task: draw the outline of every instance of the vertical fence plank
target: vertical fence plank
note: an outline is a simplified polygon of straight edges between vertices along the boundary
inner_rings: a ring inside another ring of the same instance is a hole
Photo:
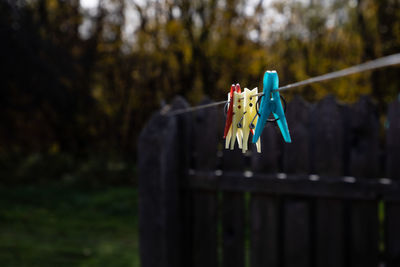
[[[184,266],[182,260],[180,252],[182,247],[182,237],[181,232],[182,220],[180,204],[180,184],[182,177],[179,172],[180,166],[180,155],[179,151],[183,148],[178,140],[178,132],[181,130],[176,117],[167,117],[160,114],[155,114],[150,120],[141,133],[139,138],[138,147],[139,197],[139,214],[141,267]],[[186,107],[187,103],[181,98],[177,98],[174,102],[172,109]]]
[[[217,253],[217,200],[215,192],[197,191],[193,191],[193,242],[192,247],[193,261],[190,266],[202,267],[203,266],[211,266],[213,267],[218,266]]]
[[[390,104],[388,114],[388,126],[386,139],[387,143],[387,173],[389,178],[399,180],[400,178],[400,112],[400,100],[396,100]],[[385,245],[387,256],[387,266],[389,267],[400,266],[400,203],[398,202],[388,201],[385,206],[385,222],[386,229],[385,233],[386,245]]]
[[[223,262],[222,266],[227,267],[244,267],[245,261],[245,207],[244,192],[229,192],[223,191],[222,214],[222,222]],[[244,155],[240,149],[236,149],[234,150],[225,150],[223,156],[223,171],[233,171],[244,172]]]
[[[190,190],[187,190],[188,186],[188,182],[187,175],[191,160],[192,125],[192,114],[188,113],[176,116],[178,130],[177,137],[179,144],[177,153],[179,160],[178,161],[179,168],[178,173],[180,178],[179,191],[174,195],[178,197],[180,211],[177,218],[182,222],[181,225],[176,225],[179,230],[181,243],[180,250],[180,266],[186,266],[187,262],[191,262],[192,256],[192,250],[191,246],[192,242],[192,206],[192,196]],[[187,108],[190,106],[184,98],[178,96],[173,99],[172,106],[172,110]],[[175,233],[171,232],[172,236]]]
[[[270,196],[263,194],[252,194],[250,210],[251,230],[251,252],[250,257],[251,263],[251,267],[262,267],[266,266],[271,267],[275,267],[279,266],[279,255],[280,253],[278,240],[279,236],[279,222],[278,218],[279,214],[278,206],[279,208],[278,197]]]
[[[318,175],[341,175],[343,168],[343,163],[342,159],[343,153],[343,121],[341,116],[340,109],[333,96],[328,96],[317,104],[313,110],[311,117],[312,123],[311,127],[312,157],[312,168]],[[325,267],[339,267],[345,265],[344,246],[344,206],[343,201],[334,199],[317,199],[315,202],[315,227],[316,225],[315,234],[315,246],[316,266]]]
[[[285,267],[307,267],[311,266],[311,239],[310,241],[311,236],[310,214],[309,215],[310,210],[309,205],[306,201],[292,200],[285,200],[284,221],[284,246],[283,261]]]
[[[350,129],[345,131],[351,136],[350,144],[351,146],[350,171],[350,175],[356,177],[358,182],[359,179],[363,179],[377,177],[379,166],[379,123],[376,111],[369,97],[364,96],[354,105],[350,109],[345,116],[350,116]],[[350,248],[349,252],[350,266],[359,267],[376,267],[378,264],[379,251],[378,247],[379,237],[379,229],[377,200],[352,200],[350,207]]]
[[[218,203],[216,191],[209,191],[195,190],[193,193],[193,233],[192,248],[193,260],[190,266],[199,267],[207,266],[214,267],[218,266],[217,251],[217,213]],[[212,108],[204,109],[194,112],[193,117],[194,122],[192,139],[193,149],[194,166],[196,170],[211,171],[216,169],[218,160],[217,153],[219,137],[217,133],[218,131],[218,109],[214,107]],[[201,104],[207,104],[212,103],[208,100],[204,100]]]
[[[223,267],[244,267],[245,255],[245,247],[244,243],[245,233],[245,211],[244,192],[223,192],[223,203],[222,214],[223,218],[222,222],[223,251]]]
[[[387,171],[388,177],[391,177],[393,179],[400,179],[400,168],[399,164],[400,160],[400,140],[399,136],[400,132],[400,100],[396,100],[389,105],[388,115],[387,120],[387,127],[388,125],[387,134],[387,139],[386,137],[387,145]]]
[[[250,216],[251,235],[250,233],[251,244],[250,259],[252,267],[262,267],[266,266],[273,267],[279,266],[282,252],[280,248],[280,242],[279,238],[282,237],[280,223],[280,201],[279,197],[272,195],[267,195],[259,193],[251,193]],[[265,128],[261,136],[262,154],[253,153],[252,158],[252,170],[259,173],[277,173],[279,169],[279,159],[281,152],[282,137],[278,135],[279,133],[274,124],[270,123]]]
[[[227,192],[223,192],[222,213],[222,256],[223,262],[222,266],[231,267],[243,267],[245,263],[245,207],[244,192]],[[228,149],[223,151],[223,160],[222,169],[224,172],[229,171],[234,171],[243,172],[245,163],[244,159],[244,155],[237,145],[235,145],[235,150],[230,150]]]
[[[378,246],[379,238],[379,229],[378,216],[377,212],[378,210],[376,201],[371,200],[369,201],[352,201],[350,217],[351,222],[350,229],[350,249],[349,253],[350,261],[350,266],[359,267],[374,267],[378,266],[379,252]]]
[[[309,163],[310,153],[309,149],[310,143],[309,129],[310,117],[310,105],[303,100],[300,96],[295,96],[293,100],[288,103],[286,115],[292,139],[292,143],[284,145],[284,159],[283,163],[284,167],[284,172],[289,173],[308,174],[310,170],[310,161]]]
[[[311,142],[312,146],[311,150],[312,154],[312,159],[311,163],[312,167],[312,171],[320,175],[341,175],[343,168],[342,156],[343,154],[343,142],[344,144],[343,135],[343,121],[340,108],[332,95],[329,95],[316,104],[311,114]]]
[[[363,96],[357,103],[352,106],[345,116],[350,117],[351,121],[350,130],[345,134],[350,135],[351,150],[350,157],[350,169],[351,175],[355,177],[368,178],[374,178],[378,177],[379,173],[379,123],[377,111],[373,104],[371,99],[367,96]]]
[[[277,173],[279,170],[279,161],[282,151],[282,137],[279,132],[278,126],[274,123],[267,123],[260,137],[261,139],[261,153],[252,152],[252,170],[256,172],[271,173]]]
[[[386,258],[387,262],[386,263],[386,267],[395,267],[400,266],[400,232],[399,228],[400,224],[400,202],[388,202],[385,206],[385,242]]]
[[[285,267],[294,266],[310,266],[311,262],[311,232],[310,209],[310,205],[308,201],[303,199],[295,199],[286,199],[284,206],[282,206],[284,215],[283,231],[284,235],[283,242],[283,261]],[[288,105],[286,114],[292,138],[293,143],[284,145],[284,151],[283,164],[285,173],[294,174],[308,173],[309,171],[309,105],[297,95]]]
[[[217,159],[218,146],[221,136],[218,135],[219,127],[224,127],[219,124],[219,111],[217,107],[210,107],[212,108],[203,109],[193,112],[193,134],[191,140],[193,145],[192,150],[194,161],[194,168],[201,170],[215,170],[217,166],[218,158]],[[205,99],[198,105],[203,105],[213,103],[209,100]]]

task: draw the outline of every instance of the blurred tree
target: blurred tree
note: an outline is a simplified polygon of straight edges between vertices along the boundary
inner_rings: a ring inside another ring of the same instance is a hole
[[[267,69],[278,69],[282,85],[340,69],[384,55],[398,52],[400,47],[400,4],[398,0],[273,1],[270,5],[266,1],[222,0],[156,0],[146,1],[124,0],[100,0],[97,7],[91,10],[83,9],[78,0],[2,0],[0,4],[0,28],[2,61],[0,74],[3,84],[0,94],[0,152],[12,151],[29,152],[35,151],[48,152],[66,151],[76,154],[99,153],[114,153],[129,156],[135,151],[137,135],[152,111],[156,110],[163,101],[168,101],[178,93],[197,103],[205,94],[216,100],[225,98],[231,83],[240,82],[243,87],[260,86],[262,74]],[[310,101],[316,101],[331,92],[344,101],[354,101],[362,94],[371,93],[378,102],[382,112],[398,91],[399,78],[396,69],[392,68],[348,77],[321,84],[315,84],[284,94],[290,96],[298,92]]]

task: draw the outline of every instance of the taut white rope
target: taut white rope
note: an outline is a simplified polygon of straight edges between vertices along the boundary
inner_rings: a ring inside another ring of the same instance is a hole
[[[308,85],[313,83],[325,81],[367,71],[390,66],[400,64],[400,53],[380,58],[364,63],[357,65],[341,70],[315,77],[284,86],[278,88],[277,91],[284,91],[298,87]],[[228,101],[222,101],[213,103],[172,111],[164,115],[173,116],[198,110],[212,107],[224,104]],[[258,93],[257,96],[263,95],[263,93]]]

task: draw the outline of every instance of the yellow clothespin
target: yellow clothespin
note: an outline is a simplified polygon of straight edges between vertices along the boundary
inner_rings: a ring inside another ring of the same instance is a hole
[[[234,149],[235,139],[235,135],[238,142],[238,144],[239,148],[242,149],[242,138],[243,140],[242,122],[241,122],[243,115],[243,108],[244,110],[243,101],[243,93],[239,93],[235,91],[234,93],[233,108],[232,128],[232,132],[231,134],[232,136],[230,145],[230,149],[232,150]]]
[[[248,149],[248,141],[250,133],[254,134],[254,129],[257,123],[258,117],[256,107],[258,98],[259,97],[255,95],[259,92],[257,87],[252,90],[245,88],[243,94],[244,99],[243,122],[242,121],[243,129],[243,141],[242,152],[245,153]],[[261,154],[261,148],[260,137],[256,143],[257,152]]]

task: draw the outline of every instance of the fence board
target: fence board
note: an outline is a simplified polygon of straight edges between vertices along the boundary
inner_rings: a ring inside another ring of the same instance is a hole
[[[279,258],[280,252],[278,243],[279,241],[279,222],[278,224],[279,209],[278,198],[274,196],[269,196],[264,194],[254,193],[252,195],[250,208],[251,224],[251,253],[250,255],[251,267],[275,267],[279,266]]]
[[[176,118],[163,116],[157,113],[149,122],[143,130],[139,138],[138,148],[139,192],[139,210],[140,244],[141,265],[144,267],[171,266],[183,266],[181,259],[182,238],[181,233],[182,218],[180,192],[180,183],[182,178],[179,174],[179,169],[183,167],[179,162],[180,153],[179,152],[182,148],[177,138],[178,132],[182,130],[179,126]],[[189,106],[183,98],[176,98],[171,109],[184,108]]]
[[[215,267],[218,266],[217,251],[217,198],[215,192],[203,191],[197,190],[193,192],[193,246],[193,261],[190,266],[200,267],[207,266]]]
[[[314,198],[318,197],[342,199],[352,199],[375,200],[381,195],[390,196],[390,199],[400,201],[399,186],[399,182],[394,182],[389,186],[381,183],[379,179],[363,179],[356,183],[348,183],[341,179],[343,177],[329,177],[321,176],[318,181],[311,181],[308,175],[290,175],[289,173],[285,179],[277,179],[276,175],[268,174],[255,174],[250,178],[243,177],[243,172],[226,172],[221,176],[216,176],[214,172],[197,172],[189,177],[189,181],[190,187],[206,190],[221,190],[239,192],[247,191],[255,193],[277,194],[282,195],[310,197]]]
[[[192,193],[188,190],[183,190],[183,188],[188,188],[187,172],[192,160],[192,153],[191,140],[193,127],[192,114],[186,113],[187,114],[182,114],[176,117],[178,130],[177,140],[178,140],[179,144],[176,161],[178,161],[179,169],[177,173],[178,177],[181,177],[178,186],[178,192],[174,195],[178,198],[180,211],[177,218],[183,223],[175,225],[179,230],[181,243],[180,250],[180,266],[185,266],[187,262],[192,262],[192,218]],[[172,103],[173,110],[190,107],[183,97],[175,97]],[[174,234],[172,230],[170,234]]]
[[[400,202],[388,202],[385,206],[385,239],[386,261],[387,259],[386,266],[389,267],[396,267],[400,266],[400,232],[399,228],[400,224]]]
[[[223,192],[223,199],[222,214],[223,218],[222,222],[223,228],[223,266],[230,267],[244,267],[245,253],[244,239],[245,231],[245,205],[243,192]]]
[[[244,191],[232,191],[223,190],[222,223],[223,266],[230,267],[244,267],[245,261],[245,245],[244,241],[245,235],[245,208]],[[241,174],[244,170],[244,156],[241,150],[237,149],[233,150],[225,150],[223,156],[223,164],[222,168],[224,172],[229,171],[237,171]]]
[[[245,266],[246,236],[246,210],[244,192],[250,192],[250,262],[252,267],[265,266],[368,266],[377,266],[380,259],[378,244],[380,240],[379,232],[384,226],[386,266],[400,266],[400,163],[400,102],[396,100],[389,108],[386,144],[386,168],[388,180],[375,179],[380,176],[379,126],[378,117],[369,98],[363,96],[359,102],[350,107],[339,106],[333,97],[324,98],[313,108],[296,96],[288,106],[287,115],[293,143],[284,145],[278,129],[269,123],[262,136],[263,154],[251,153],[253,175],[243,175],[245,160],[240,150],[217,152],[221,148],[223,125],[222,112],[215,107],[173,117],[154,115],[142,132],[138,143],[140,252],[143,267],[186,266]],[[385,202],[384,225],[379,225],[377,204],[381,197]],[[172,109],[188,107],[183,98],[176,98],[172,105]],[[343,174],[357,177],[353,184],[342,178]],[[309,173],[318,174],[319,179],[310,180]],[[219,203],[219,194],[222,190],[222,202]],[[286,175],[276,174],[283,171]]]
[[[311,260],[310,256],[311,254],[311,231],[309,203],[307,201],[293,200],[290,199],[285,201],[284,220],[284,250],[283,259],[285,267],[307,267],[311,266]]]
[[[316,203],[316,226],[315,235],[316,243],[315,248],[316,262],[316,266],[334,266],[336,267],[345,266],[345,257],[344,253],[345,249],[344,245],[343,208],[342,202],[334,199],[319,199]]]
[[[379,121],[374,107],[369,97],[363,96],[356,104],[351,107],[346,116],[350,117],[350,131],[348,131],[351,137],[351,143],[350,174],[351,176],[368,178],[377,177],[379,166]],[[349,254],[350,266],[358,267],[376,267],[378,263],[379,249],[378,251],[379,233],[379,228],[377,200],[368,201],[354,200],[349,207],[350,209],[350,245]]]
[[[396,100],[389,105],[388,118],[387,143],[387,169],[388,177],[396,180],[400,179],[400,137],[400,100]],[[385,206],[385,224],[386,228],[385,237],[386,241],[387,265],[389,267],[400,266],[400,260],[400,203],[398,202],[388,201]]]
[[[328,96],[317,104],[312,112],[311,139],[312,137],[312,168],[315,173],[321,174],[334,175],[338,176],[342,174],[343,166],[342,158],[343,154],[343,126],[344,122],[341,116],[340,108],[336,102],[333,96]],[[344,216],[343,201],[335,199],[318,199],[314,202],[316,206],[315,211],[316,220],[315,241],[316,266],[327,267],[339,267],[345,265],[344,246],[344,225],[343,227]]]
[[[341,114],[341,110],[333,96],[330,95],[318,102],[311,112],[311,130],[310,134],[312,147],[311,146],[312,160],[311,159],[312,167],[312,173],[316,173],[320,175],[342,175],[343,163],[342,159],[343,153],[343,143],[344,145],[343,135],[344,131],[343,126],[344,122]]]
[[[287,173],[308,174],[310,171],[310,164],[309,159],[310,155],[309,150],[310,142],[309,129],[310,105],[304,101],[301,97],[295,96],[293,100],[288,103],[286,115],[292,139],[292,143],[284,145],[284,172]]]
[[[211,108],[199,110],[193,113],[193,137],[191,138],[193,146],[192,148],[194,163],[194,168],[201,170],[216,170],[218,163],[217,151],[218,153],[218,144],[220,140],[220,136],[218,135],[219,127],[223,127],[217,123],[219,120],[219,115],[217,107],[211,107]],[[204,99],[199,105],[203,105],[212,103],[209,99]]]
[[[349,266],[360,267],[374,267],[378,266],[379,249],[378,251],[379,233],[378,213],[377,200],[371,201],[354,201],[351,206],[350,247],[349,254],[350,262]]]
[[[280,235],[278,226],[280,223],[279,215],[280,217],[279,208],[280,198],[276,196],[270,196],[254,193],[251,194],[250,216],[251,234],[250,233],[251,243],[251,251],[250,255],[252,267],[263,266],[279,266],[280,262],[280,256],[282,253],[279,243],[279,237]],[[282,137],[278,135],[279,133],[275,123],[268,123],[261,136],[262,154],[253,153],[252,158],[252,170],[256,173],[277,173],[279,170],[279,160],[282,150]],[[256,180],[254,177],[247,179],[252,182]],[[277,180],[275,175],[271,175],[273,180]],[[263,177],[259,180],[263,182]]]
[[[282,207],[284,210],[284,227],[283,231],[284,235],[283,242],[284,254],[284,266],[310,266],[311,261],[310,257],[311,253],[310,210],[310,206],[307,201],[294,199],[287,199]],[[309,116],[310,111],[309,106],[302,98],[296,96],[288,105],[286,114],[293,143],[284,145],[284,172],[290,174],[294,173],[301,174],[305,174],[309,173]]]
[[[351,176],[357,177],[370,178],[378,177],[379,173],[379,122],[376,110],[370,98],[363,95],[357,103],[353,105],[349,111],[345,116],[350,117],[351,121],[350,129],[347,131],[347,135],[351,136],[351,147],[350,170]]]
[[[267,123],[260,137],[261,139],[261,153],[252,152],[252,170],[256,172],[276,173],[280,170],[279,162],[282,152],[282,136],[280,136],[279,130],[276,123]]]
[[[195,190],[193,193],[193,241],[192,245],[193,261],[191,265],[196,267],[211,266],[211,267],[218,266],[217,251],[217,226],[218,220],[217,216],[218,212],[218,200],[216,191],[211,191]],[[218,164],[218,159],[217,155],[219,138],[218,133],[218,109],[214,107],[213,108],[205,109],[194,112],[193,117],[194,121],[192,143],[193,141],[193,155],[195,168],[201,170],[215,170]],[[200,104],[209,104],[210,100],[205,100]]]
[[[387,137],[386,139],[387,143],[386,147],[387,157],[387,174],[389,178],[396,179],[400,179],[400,137],[399,139],[400,133],[400,99],[395,101],[389,105],[387,121],[387,127],[388,125],[387,133]]]

